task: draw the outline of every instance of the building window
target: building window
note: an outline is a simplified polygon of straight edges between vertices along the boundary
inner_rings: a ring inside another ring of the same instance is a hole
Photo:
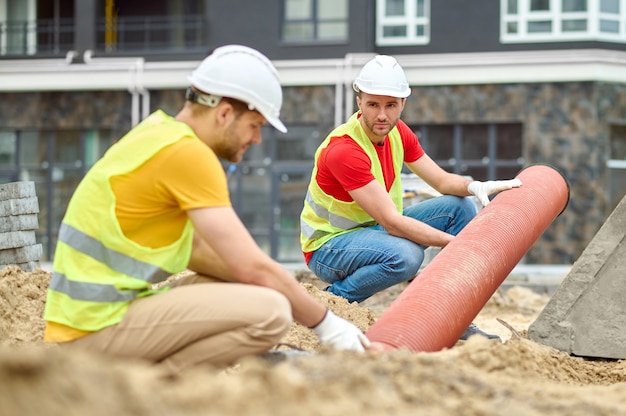
[[[60,224],[72,194],[87,170],[98,160],[112,144],[117,134],[110,130],[59,130],[55,131],[33,130],[0,130],[0,183],[24,181],[34,181],[39,205],[39,228],[36,232],[37,241],[43,245],[43,261],[52,261]]]
[[[4,183],[16,181],[16,178],[14,170],[16,155],[16,133],[13,131],[0,131],[0,183]]]
[[[482,181],[491,180],[509,179],[515,177],[522,168],[524,161],[522,155],[522,125],[518,123],[499,123],[497,124],[454,124],[411,126],[415,131],[421,143],[428,155],[447,171],[466,176]]]
[[[38,2],[31,0],[0,0],[0,56],[23,56],[27,55],[50,56],[55,56],[64,54],[74,46],[74,33],[73,0],[42,1]]]
[[[376,13],[376,46],[413,45],[421,45],[428,44],[430,40],[430,0],[377,0]]]
[[[239,164],[226,167],[233,207],[259,246],[274,259],[283,262],[299,262],[303,260],[299,239],[299,217],[304,201],[313,166],[314,156],[318,146],[325,137],[316,125],[291,123],[286,134],[279,133],[271,127],[264,127],[262,131],[263,142],[259,145],[250,147]]]
[[[282,37],[283,41],[290,42],[325,42],[344,41],[348,40],[348,0],[285,0],[284,7],[284,17]]]
[[[607,210],[607,217],[611,213],[626,194],[626,125],[612,125],[610,128],[610,150],[609,159],[607,162],[608,187],[607,192],[608,192],[607,199],[608,203]]]
[[[501,0],[501,31],[500,38],[503,43],[526,42],[541,42],[582,41],[599,40],[604,41],[626,43],[626,1],[622,0]]]

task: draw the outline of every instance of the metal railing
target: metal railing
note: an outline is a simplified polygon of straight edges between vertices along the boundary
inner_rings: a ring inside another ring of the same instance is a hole
[[[129,52],[137,53],[144,52],[184,52],[200,50],[206,46],[206,24],[202,15],[185,15],[181,16],[146,16],[118,17],[110,19],[98,18],[96,28],[96,44],[93,48],[100,53],[111,54]],[[76,33],[75,18],[63,18],[61,19],[39,19],[35,21],[0,21],[0,56],[60,56],[75,48],[75,38],[81,34]]]
[[[110,19],[99,19],[97,26],[97,41],[96,50],[104,53],[132,51],[160,51],[175,52],[188,51],[202,48],[205,44],[205,22],[202,15],[184,15],[182,16],[146,16],[118,17]]]
[[[69,18],[67,19],[40,19],[36,21],[0,21],[0,55],[5,56],[27,56],[31,55],[50,56],[65,54],[69,50],[73,49],[75,36],[74,19]]]

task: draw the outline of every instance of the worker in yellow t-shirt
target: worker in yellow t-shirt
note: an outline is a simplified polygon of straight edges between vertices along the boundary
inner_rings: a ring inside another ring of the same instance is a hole
[[[250,146],[261,142],[261,127],[267,122],[283,133],[287,130],[279,118],[283,95],[276,71],[269,59],[256,50],[240,45],[228,45],[216,49],[190,74],[185,105],[174,118],[159,110],[153,113],[125,135],[90,169],[73,194],[60,228],[44,316],[46,321],[45,340],[67,348],[82,348],[118,357],[141,358],[158,364],[174,374],[201,363],[225,366],[234,364],[242,357],[266,352],[279,342],[294,320],[314,330],[322,343],[338,349],[362,351],[370,346],[367,338],[356,326],[335,315],[306,292],[289,273],[259,248],[231,206],[226,176],[219,159],[237,163]],[[157,284],[184,270],[194,271],[161,287]]]

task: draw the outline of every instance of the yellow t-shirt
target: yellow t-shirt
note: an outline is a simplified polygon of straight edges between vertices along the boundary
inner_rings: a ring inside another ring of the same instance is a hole
[[[142,245],[153,248],[163,247],[176,241],[182,233],[187,219],[186,211],[195,208],[231,206],[226,176],[219,160],[211,149],[195,137],[187,137],[159,151],[156,155],[134,171],[111,178],[112,190],[116,197],[116,213],[120,226],[126,237]],[[65,342],[84,336],[87,332],[52,322],[47,322],[44,338],[48,342]]]

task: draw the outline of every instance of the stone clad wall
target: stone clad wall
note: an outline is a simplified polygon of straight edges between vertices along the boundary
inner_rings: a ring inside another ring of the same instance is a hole
[[[524,165],[539,163],[549,164],[563,173],[570,185],[571,196],[569,205],[531,249],[526,258],[528,264],[572,264],[591,240],[607,216],[606,185],[606,164],[611,123],[626,125],[626,85],[589,82],[520,84],[414,87],[405,107],[402,119],[411,124],[495,123],[502,122],[523,123]],[[126,91],[98,91],[94,92],[7,93],[0,95],[0,129],[111,129],[118,132],[126,132],[130,126],[130,94]],[[317,124],[321,133],[320,142],[334,126],[335,103],[334,86],[288,87],[284,89],[284,103],[281,115],[286,124]],[[150,103],[151,111],[159,107],[173,116],[183,103],[184,90],[151,91]]]
[[[321,134],[320,143],[335,126],[335,88],[330,86],[317,86],[315,87],[292,87],[284,88],[283,106],[281,110],[281,118],[288,128],[290,123],[312,123],[317,125]]]
[[[130,104],[131,100],[130,94],[125,91],[96,91],[94,92],[52,92],[30,93],[0,93],[0,128],[19,129],[41,129],[113,129],[119,131],[127,130],[131,122]]]
[[[545,163],[557,168],[566,178],[570,186],[570,201],[564,213],[557,219],[532,248],[526,257],[528,263],[547,264],[570,263],[575,261],[597,231],[608,214],[606,210],[606,166],[610,123],[626,123],[626,86],[587,82],[572,83],[483,85],[446,87],[415,87],[404,111],[404,120],[413,123],[521,122],[523,126],[523,156],[526,164]]]

